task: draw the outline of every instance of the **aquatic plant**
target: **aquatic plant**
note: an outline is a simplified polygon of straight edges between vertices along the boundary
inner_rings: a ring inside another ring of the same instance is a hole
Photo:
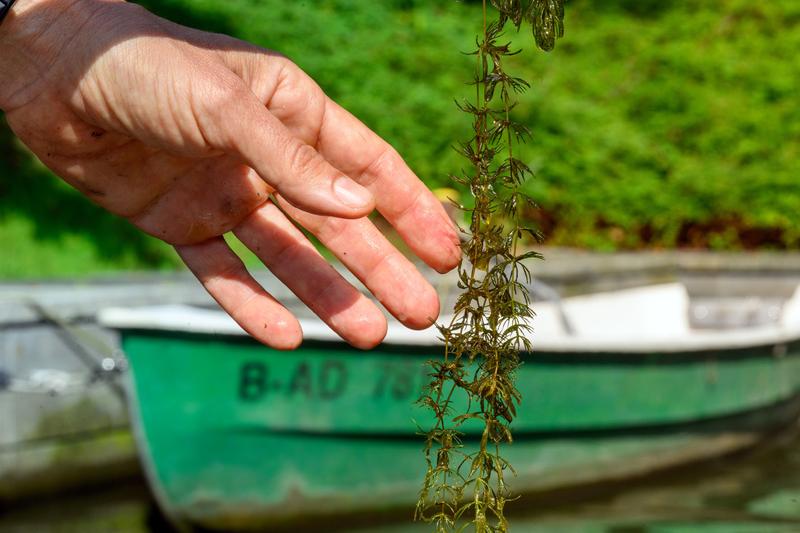
[[[536,230],[521,225],[521,210],[534,202],[520,190],[520,186],[531,174],[530,168],[515,156],[515,146],[530,137],[527,127],[511,119],[516,97],[529,87],[528,82],[505,72],[505,59],[518,53],[502,40],[507,26],[530,25],[538,48],[549,51],[563,34],[564,0],[483,0],[483,29],[476,42],[475,102],[459,102],[458,108],[472,116],[473,136],[457,148],[470,163],[470,170],[452,180],[470,190],[474,204],[466,210],[470,222],[458,276],[459,293],[450,324],[438,326],[445,348],[444,359],[430,362],[430,381],[418,403],[431,410],[435,419],[434,427],[426,433],[425,454],[427,469],[416,510],[417,519],[433,523],[436,533],[460,532],[472,524],[477,533],[509,531],[504,508],[511,497],[505,475],[514,469],[501,455],[501,444],[513,442],[510,427],[521,399],[513,378],[520,363],[520,350],[531,350],[531,310],[527,285],[532,277],[525,261],[540,257],[537,252],[520,250],[520,241],[527,237],[540,238]],[[482,427],[478,446],[465,446],[462,439],[465,426]],[[467,411],[454,416],[453,406],[458,397],[467,397]],[[496,19],[489,21],[489,1],[496,11]]]

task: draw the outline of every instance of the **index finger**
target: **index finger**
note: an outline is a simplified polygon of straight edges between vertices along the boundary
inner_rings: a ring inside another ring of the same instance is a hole
[[[392,225],[417,256],[438,272],[446,272],[457,266],[461,258],[460,243],[456,229],[440,202],[406,164],[396,150],[356,118],[325,95],[321,88],[297,66],[287,61],[275,61],[272,54],[262,51],[251,51],[244,54],[226,52],[224,58],[229,67],[250,85],[272,113],[299,139],[310,145],[332,166],[368,189],[375,201],[375,207]]]
[[[335,167],[367,188],[374,196],[377,209],[392,225],[417,256],[438,272],[446,272],[458,265],[461,255],[458,235],[455,226],[446,213],[441,203],[407,165],[395,149],[368,128],[363,123],[330,99],[326,99],[325,110],[317,142],[318,152]]]

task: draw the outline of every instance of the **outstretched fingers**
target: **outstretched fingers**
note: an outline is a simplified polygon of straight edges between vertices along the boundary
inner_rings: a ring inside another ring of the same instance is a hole
[[[287,214],[312,233],[348,267],[392,315],[408,327],[415,329],[424,329],[433,324],[440,312],[440,304],[436,291],[405,256],[396,249],[367,218],[350,220],[312,215],[282,201],[281,206]]]
[[[318,150],[328,161],[367,188],[375,197],[377,209],[395,228],[416,255],[437,271],[446,272],[458,265],[461,255],[458,235],[455,226],[446,213],[441,203],[407,165],[397,151],[371,131],[361,122],[333,101],[328,101],[317,144]]]
[[[249,334],[264,344],[279,350],[291,350],[299,346],[302,341],[302,331],[299,322],[288,310],[262,288],[250,275],[242,262],[227,245],[221,236],[199,244],[182,246],[176,246],[176,250],[184,262],[210,294],[229,315]]]
[[[325,260],[297,227],[272,203],[268,201],[243,221],[234,231],[236,236],[261,259],[263,263],[313,311],[339,335],[353,346],[364,349],[372,348],[383,340],[387,330],[387,323],[381,311],[363,294],[342,277],[332,265]]]

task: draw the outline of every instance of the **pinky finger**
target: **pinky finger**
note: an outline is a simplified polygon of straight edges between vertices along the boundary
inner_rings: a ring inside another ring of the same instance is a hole
[[[229,315],[249,334],[261,343],[280,350],[291,350],[299,346],[302,341],[302,329],[296,318],[282,305],[253,279],[242,262],[232,251],[221,236],[199,244],[175,247],[187,267],[191,270],[208,292]]]

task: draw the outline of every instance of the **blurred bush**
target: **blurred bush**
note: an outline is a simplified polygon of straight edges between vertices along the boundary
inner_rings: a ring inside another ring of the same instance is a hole
[[[513,70],[534,83],[516,111],[535,133],[524,154],[538,174],[528,187],[542,207],[528,215],[542,227],[549,243],[604,249],[683,246],[725,249],[764,247],[799,248],[800,224],[793,219],[800,210],[800,104],[797,99],[800,63],[800,1],[754,2],[750,0],[573,0],[568,3],[567,35],[552,54],[535,53],[529,35],[512,36],[516,45],[533,53],[517,56]],[[315,78],[328,93],[395,145],[430,186],[441,186],[464,164],[450,147],[469,132],[468,120],[454,109],[453,98],[469,97],[473,58],[460,52],[474,47],[474,33],[480,21],[480,2],[448,0],[296,0],[288,3],[275,0],[146,0],[140,3],[173,20],[213,31],[230,33],[287,54]],[[131,258],[114,257],[112,242],[98,238],[92,246],[106,264],[170,265],[174,259],[146,240]],[[0,135],[0,238],[6,240],[9,208],[2,204],[9,177],[10,141]],[[41,173],[22,153],[15,166]],[[95,224],[70,226],[92,235]],[[84,216],[108,220],[95,209]],[[62,216],[54,210],[51,223],[60,225]],[[138,242],[131,233],[124,242]]]
[[[533,67],[544,73],[527,110],[530,123],[539,134],[531,155],[541,172],[531,187],[544,209],[531,215],[540,219],[552,242],[597,247],[684,246],[722,248],[757,247],[798,248],[800,227],[794,215],[800,208],[800,103],[797,98],[800,74],[800,2],[789,0],[758,2],[732,0],[659,2],[635,0],[593,1],[573,1],[568,27],[571,31],[560,50]]]

